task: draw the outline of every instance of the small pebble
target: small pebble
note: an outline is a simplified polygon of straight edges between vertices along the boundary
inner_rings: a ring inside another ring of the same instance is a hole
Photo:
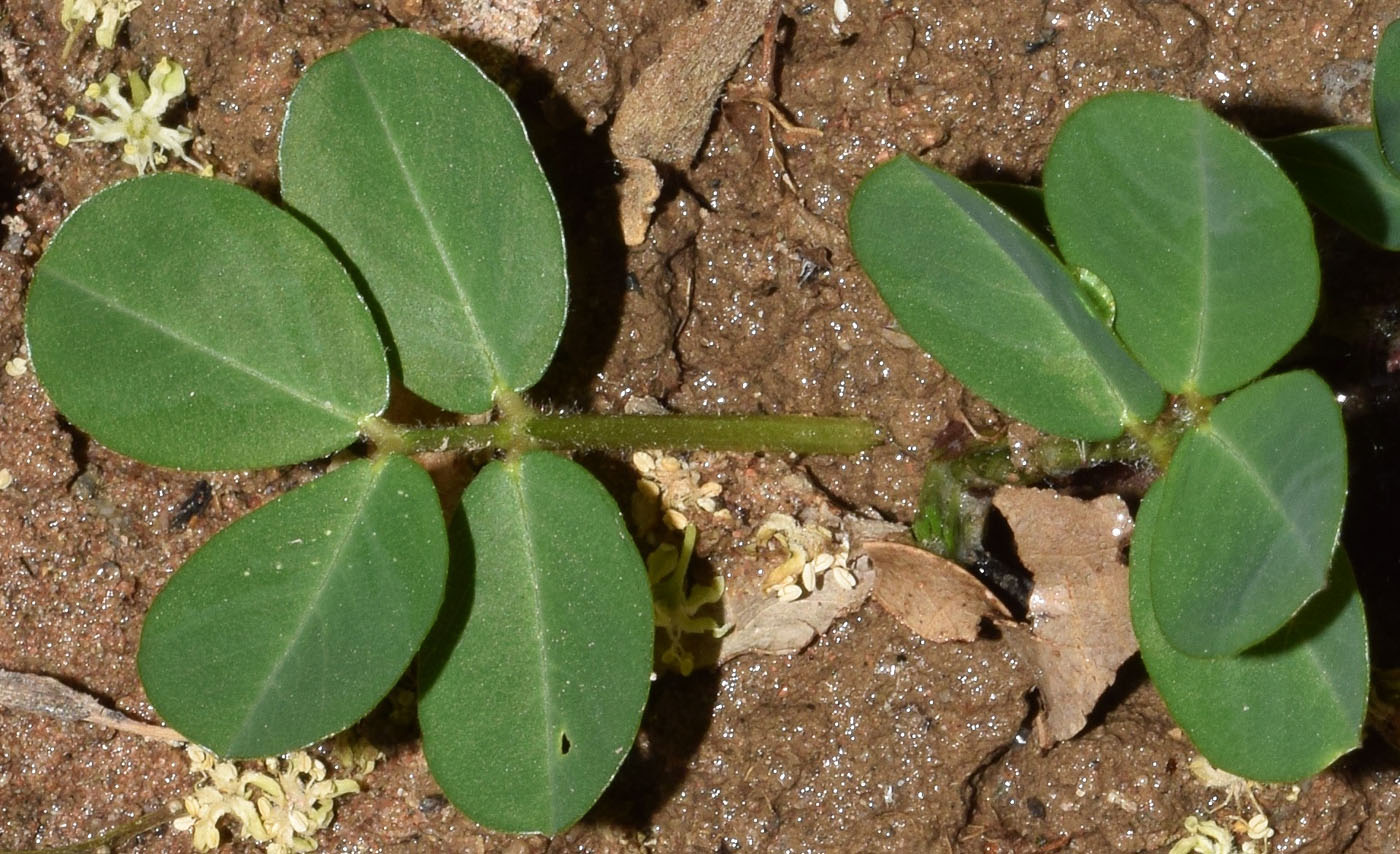
[[[424,814],[430,814],[435,813],[447,806],[448,802],[444,795],[427,795],[420,799],[418,806],[419,811]]]

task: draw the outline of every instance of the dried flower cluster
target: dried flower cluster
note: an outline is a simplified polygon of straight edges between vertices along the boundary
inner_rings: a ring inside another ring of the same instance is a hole
[[[801,523],[790,514],[774,513],[767,517],[755,533],[759,546],[775,541],[786,551],[786,557],[780,565],[764,574],[763,590],[785,601],[794,601],[818,589],[828,573],[838,586],[849,590],[857,587],[857,580],[849,565],[849,541],[845,534],[838,536],[824,526],[811,522]]]
[[[1247,820],[1237,815],[1225,815],[1226,825],[1192,815],[1185,818],[1183,822],[1186,834],[1173,845],[1168,854],[1265,854],[1269,849],[1269,841],[1275,832],[1253,792],[1256,783],[1216,768],[1201,755],[1188,762],[1188,770],[1203,786],[1222,790],[1226,796],[1226,805],[1238,808],[1247,801],[1255,813]]]
[[[197,851],[211,851],[221,843],[220,819],[230,815],[237,822],[236,837],[263,843],[270,854],[287,854],[316,850],[315,834],[332,822],[335,798],[361,790],[355,779],[328,779],[324,764],[303,751],[261,761],[261,767],[241,771],[230,761],[220,761],[203,749],[193,745],[186,749],[193,769],[204,781],[183,802],[186,814],[173,822],[175,829],[192,832],[192,846]],[[338,741],[332,752],[346,768],[370,770],[378,756],[377,751]]]
[[[688,510],[696,509],[711,514],[717,518],[729,518],[729,511],[721,507],[718,499],[722,489],[719,483],[712,481],[702,483],[699,472],[679,458],[640,451],[632,455],[632,464],[640,475],[631,503],[632,520],[639,535],[657,532],[658,523],[671,531],[682,531],[689,523]]]
[[[1268,840],[1274,833],[1263,814],[1257,814],[1247,822],[1233,816],[1230,821],[1231,828],[1227,829],[1214,821],[1192,815],[1185,818],[1183,824],[1187,835],[1176,842],[1168,854],[1264,854],[1268,849]],[[1244,836],[1245,840],[1236,847],[1236,834]]]

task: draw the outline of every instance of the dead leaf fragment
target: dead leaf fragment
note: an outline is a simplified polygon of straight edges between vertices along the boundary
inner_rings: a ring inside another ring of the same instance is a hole
[[[695,156],[711,123],[714,107],[724,86],[762,32],[774,0],[713,0],[703,9],[681,23],[657,60],[646,68],[617,111],[610,139],[615,153],[684,166]]]
[[[1039,683],[1043,710],[1033,726],[1040,747],[1048,747],[1081,731],[1103,691],[1112,683],[1121,664],[1137,650],[1128,607],[1128,572],[1123,550],[1132,530],[1132,518],[1123,500],[1114,494],[1086,502],[1045,489],[1002,487],[994,496],[993,505],[1004,514],[1013,532],[1020,560],[1035,577],[1027,614],[1032,624],[1030,635],[1010,634],[1041,672]]]
[[[639,246],[644,240],[662,188],[662,182],[654,164],[645,158],[630,156],[619,156],[618,161],[623,171],[623,181],[619,191],[619,209],[620,225],[625,244],[629,246]]]
[[[640,160],[686,167],[696,155],[710,126],[715,105],[724,86],[762,32],[774,0],[714,0],[680,24],[657,60],[645,69],[619,106],[610,135],[611,148],[627,172],[621,195],[620,217],[627,245],[638,245],[644,239],[658,185],[654,168],[649,172],[635,161]]]
[[[1011,614],[999,600],[980,580],[956,563],[915,546],[891,542],[867,542],[863,547],[876,572],[875,598],[885,610],[923,638],[932,642],[971,641],[977,638],[981,621],[985,617],[1011,619]]]
[[[749,651],[777,655],[799,652],[829,628],[834,621],[857,610],[870,595],[874,586],[874,573],[865,561],[858,561],[851,567],[857,582],[855,589],[847,589],[836,583],[825,583],[809,595],[795,601],[785,602],[771,596],[756,592],[726,602],[726,619],[735,626],[732,632],[720,639],[718,660],[721,664]]]
[[[401,23],[410,21],[418,17],[422,10],[422,0],[385,0],[384,9],[395,21]]]

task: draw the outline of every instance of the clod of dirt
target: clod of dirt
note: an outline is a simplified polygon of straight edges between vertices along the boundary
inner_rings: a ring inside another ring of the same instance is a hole
[[[630,246],[640,245],[645,236],[661,184],[654,163],[668,163],[685,169],[698,151],[710,125],[715,103],[723,88],[762,31],[774,0],[715,0],[680,25],[657,61],[647,67],[618,109],[610,137],[612,148],[625,173],[621,193],[620,219],[625,243]]]
[[[891,542],[869,542],[863,547],[876,572],[875,598],[885,610],[926,640],[937,642],[976,640],[983,618],[1011,618],[1010,612],[983,583],[958,564],[915,546]]]
[[[619,215],[620,227],[626,246],[638,246],[644,241],[663,183],[654,164],[646,158],[618,154],[618,161],[623,173],[623,180],[619,193]]]
[[[1128,572],[1122,550],[1132,531],[1132,518],[1121,498],[1111,494],[1088,502],[1042,489],[1002,487],[993,498],[993,505],[1005,516],[1013,532],[1019,557],[1034,577],[1028,615],[1032,625],[1030,634],[1008,631],[1008,636],[1041,671],[1039,687],[1043,707],[1034,724],[1035,737],[1042,748],[1079,734],[1103,691],[1112,683],[1120,665],[1138,649],[1128,613]]]

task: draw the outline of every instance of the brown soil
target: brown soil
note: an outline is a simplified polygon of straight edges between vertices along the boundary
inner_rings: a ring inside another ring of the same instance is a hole
[[[830,0],[784,2],[775,69],[778,102],[798,124],[823,131],[820,137],[784,135],[753,102],[723,99],[700,155],[672,172],[646,243],[627,251],[621,240],[608,124],[638,73],[658,57],[676,22],[702,4],[688,0],[429,0],[192,2],[145,0],[113,52],[84,47],[63,65],[57,0],[8,0],[0,14],[0,216],[0,362],[23,353],[22,296],[37,257],[66,211],[131,170],[103,149],[54,145],[63,112],[92,80],[170,55],[185,66],[191,88],[183,121],[198,132],[195,153],[227,177],[276,197],[276,144],[285,100],[305,66],[368,30],[397,23],[446,38],[473,56],[516,95],[564,210],[576,298],[562,356],[540,392],[556,405],[610,412],[647,395],[678,411],[857,413],[887,423],[894,441],[859,460],[696,458],[725,483],[725,499],[741,519],[831,501],[852,513],[909,521],[924,464],[958,417],[981,429],[998,420],[903,338],[853,261],[844,240],[844,207],[857,180],[882,158],[903,150],[970,177],[1034,180],[1054,131],[1071,108],[1104,90],[1151,89],[1200,98],[1261,135],[1368,118],[1369,65],[1381,27],[1400,13],[1399,0],[931,0],[848,0],[852,17],[838,25]],[[614,785],[587,820],[552,840],[487,834],[444,803],[411,732],[391,732],[365,793],[344,800],[321,844],[326,851],[1161,851],[1180,835],[1181,819],[1223,803],[1186,773],[1191,753],[1136,664],[1129,664],[1084,735],[1043,753],[1024,743],[1033,677],[1002,641],[927,645],[871,604],[792,658],[743,657],[716,673],[658,681],[639,742]],[[0,668],[53,675],[140,719],[155,720],[133,665],[142,616],[166,578],[200,543],[233,519],[316,474],[316,469],[204,474],[154,469],[117,457],[64,425],[31,374],[0,378],[0,462],[15,478],[0,500]],[[0,710],[0,848],[42,848],[73,842],[187,792],[193,781],[178,750],[88,726]],[[1376,743],[1299,788],[1264,790],[1278,852],[1400,852],[1400,763]],[[1384,292],[1388,261],[1320,225],[1330,294],[1322,328],[1341,342],[1333,349],[1369,360],[1360,380],[1338,366],[1329,376],[1366,395],[1349,411],[1372,448],[1393,445],[1389,386],[1375,386],[1400,317]],[[760,569],[742,542],[709,533],[701,547],[710,564],[737,581]],[[213,501],[181,531],[169,523],[203,478]],[[163,830],[141,837],[134,851],[188,851],[187,835]],[[1350,523],[1349,538],[1386,541],[1385,520],[1375,510]],[[731,93],[763,83],[758,53],[731,80]],[[1373,578],[1395,567],[1394,548],[1370,560]]]

